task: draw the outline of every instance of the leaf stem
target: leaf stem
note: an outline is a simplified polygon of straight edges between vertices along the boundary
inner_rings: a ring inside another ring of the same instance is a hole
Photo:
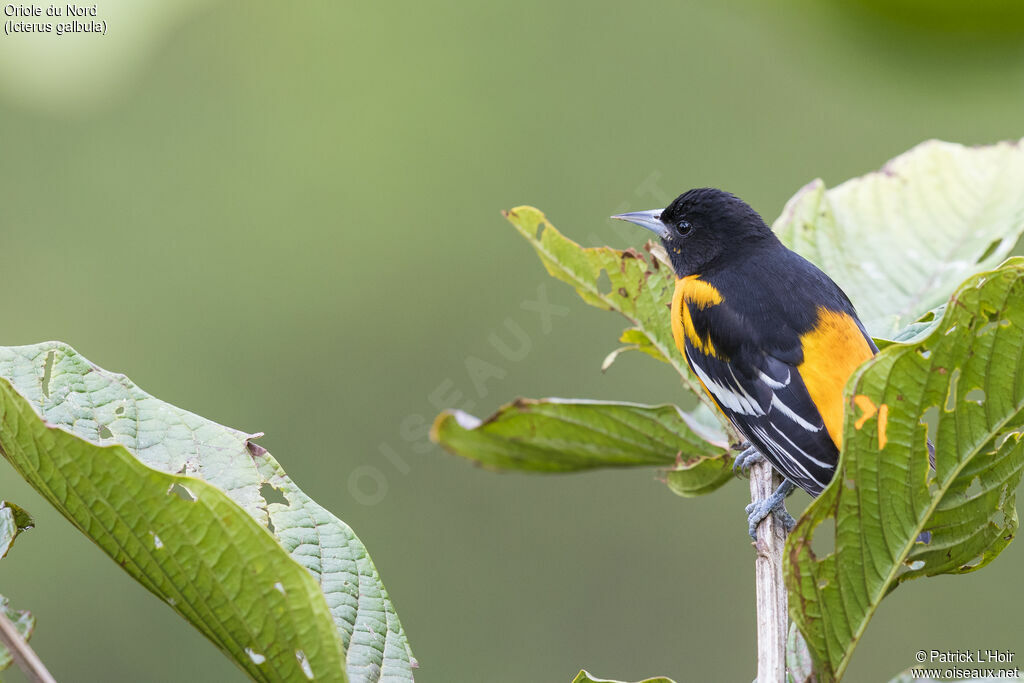
[[[757,528],[757,539],[754,544],[757,554],[755,562],[758,645],[758,683],[774,683],[785,680],[785,660],[788,625],[788,599],[783,577],[783,553],[785,542],[785,530],[773,514],[769,514]],[[781,480],[768,462],[764,461],[754,464],[750,471],[750,489],[752,502],[760,501],[770,496]]]
[[[14,625],[3,612],[0,612],[0,642],[8,651],[29,680],[39,683],[57,683],[38,656],[17,631]]]

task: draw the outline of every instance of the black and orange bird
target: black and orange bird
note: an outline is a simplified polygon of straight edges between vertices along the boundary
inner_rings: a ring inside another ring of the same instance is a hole
[[[745,469],[763,456],[785,479],[772,496],[747,507],[750,536],[756,538],[756,526],[773,510],[789,531],[795,522],[785,509],[785,498],[797,485],[813,496],[820,494],[834,475],[842,442],[843,388],[852,371],[878,351],[846,294],[820,269],[782,244],[755,210],[731,193],[705,187],[685,192],[665,208],[613,216],[657,233],[668,253],[677,278],[671,308],[671,325],[676,345],[710,397],[750,444],[735,463]]]

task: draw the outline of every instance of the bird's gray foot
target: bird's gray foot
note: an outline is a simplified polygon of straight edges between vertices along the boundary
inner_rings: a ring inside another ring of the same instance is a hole
[[[786,533],[792,530],[796,523],[795,519],[789,514],[785,507],[785,498],[794,490],[795,486],[791,481],[785,480],[772,495],[763,500],[752,503],[746,506],[745,510],[748,514],[748,533],[756,542],[756,530],[761,521],[773,512]]]
[[[732,468],[735,473],[739,469],[744,473],[748,473],[750,468],[755,464],[761,462],[765,459],[756,448],[748,442],[746,442],[740,446],[745,449],[737,455]]]

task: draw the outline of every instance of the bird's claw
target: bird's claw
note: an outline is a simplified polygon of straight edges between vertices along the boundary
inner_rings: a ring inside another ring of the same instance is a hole
[[[745,509],[748,515],[748,533],[755,542],[757,537],[756,530],[758,525],[770,514],[774,514],[777,520],[787,534],[795,527],[796,521],[788,512],[785,507],[785,499],[794,489],[792,482],[785,480],[772,495],[765,499],[747,505]]]
[[[736,456],[732,469],[734,473],[738,469],[745,474],[749,472],[750,468],[754,465],[765,460],[762,454],[752,445],[746,441],[744,450]]]
[[[784,503],[770,511],[782,527],[786,534],[792,531],[796,524],[796,520],[785,508]],[[756,516],[756,520],[753,512],[754,504],[747,506],[748,518],[748,533],[752,539],[756,541],[756,530],[761,521],[767,516],[768,512],[763,512],[759,510]]]

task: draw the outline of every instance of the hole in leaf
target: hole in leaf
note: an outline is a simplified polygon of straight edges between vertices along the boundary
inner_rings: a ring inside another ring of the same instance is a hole
[[[931,406],[921,416],[919,423],[927,427],[927,438],[933,443],[935,443],[939,420],[939,411],[937,406]]]
[[[164,545],[162,541],[158,535],[154,531],[150,531],[151,536],[152,534],[154,546],[156,550],[162,549]]]
[[[1001,436],[996,444],[996,450],[1001,449],[1010,438],[1014,438],[1017,442],[1020,440],[1022,433],[1018,431],[1011,431]]]
[[[168,495],[174,495],[183,500],[190,502],[196,502],[196,496],[190,491],[179,483],[173,483],[168,490]]]
[[[1001,510],[997,510],[990,519],[991,522],[999,528],[1002,529],[1006,527],[1007,519],[1006,514]]]
[[[610,277],[604,268],[600,272],[595,284],[600,294],[605,295],[610,294],[612,287]]]
[[[819,590],[823,590],[824,589],[828,586],[830,582],[827,578],[820,578],[817,584]]]
[[[109,439],[113,437],[113,435],[107,426],[103,425],[100,425],[99,430],[99,435],[101,439]]]
[[[298,661],[303,673],[308,680],[314,680],[314,674],[308,659],[302,650],[296,650],[295,654],[297,661]]]
[[[835,550],[835,544],[836,530],[834,518],[830,518],[814,528],[811,540],[811,549],[816,558],[820,559],[832,554]]]
[[[945,335],[948,336],[957,330],[958,326],[959,325],[953,324],[945,333]]]
[[[52,376],[52,371],[55,359],[55,350],[50,350],[47,355],[44,364],[43,375],[41,383],[41,387],[44,397],[49,398],[50,394],[50,384]]]
[[[995,240],[990,243],[986,249],[977,260],[976,263],[981,263],[987,259],[999,248],[1003,241],[1004,240],[1000,238]]]
[[[266,657],[264,655],[257,653],[251,648],[245,648],[245,652],[249,657],[252,662],[257,665],[262,665],[266,661]]]
[[[956,409],[957,395],[957,386],[961,371],[959,367],[954,369],[950,377],[947,393],[945,408],[945,412],[951,412]]]
[[[965,493],[968,498],[973,498],[981,494],[983,490],[979,477],[975,477],[972,481]]]
[[[995,330],[999,325],[998,321],[990,321],[977,330],[976,335],[977,337],[981,337]]]
[[[909,563],[908,564],[909,569],[913,571],[917,571],[925,567],[925,562],[921,560],[917,560]]]
[[[965,395],[964,400],[972,402],[982,405],[985,402],[986,394],[984,390],[980,388],[974,388]]]
[[[536,229],[535,236],[536,240],[540,240],[545,228],[545,224],[542,222],[538,222]]]
[[[975,568],[979,566],[983,560],[983,557],[980,555],[975,557],[969,562],[965,564],[960,567],[961,570],[966,570]]]
[[[280,489],[276,488],[268,482],[264,482],[261,486],[259,492],[268,505],[271,504],[279,504],[287,506],[290,504],[288,500]]]
[[[115,410],[115,414],[118,415],[123,415],[125,411],[125,410],[124,406],[118,406]]]
[[[280,582],[275,582],[273,586],[273,587],[283,595],[285,595],[286,591],[282,583]]]
[[[930,358],[931,350],[923,347],[918,347],[917,352],[922,358],[926,359]]]

